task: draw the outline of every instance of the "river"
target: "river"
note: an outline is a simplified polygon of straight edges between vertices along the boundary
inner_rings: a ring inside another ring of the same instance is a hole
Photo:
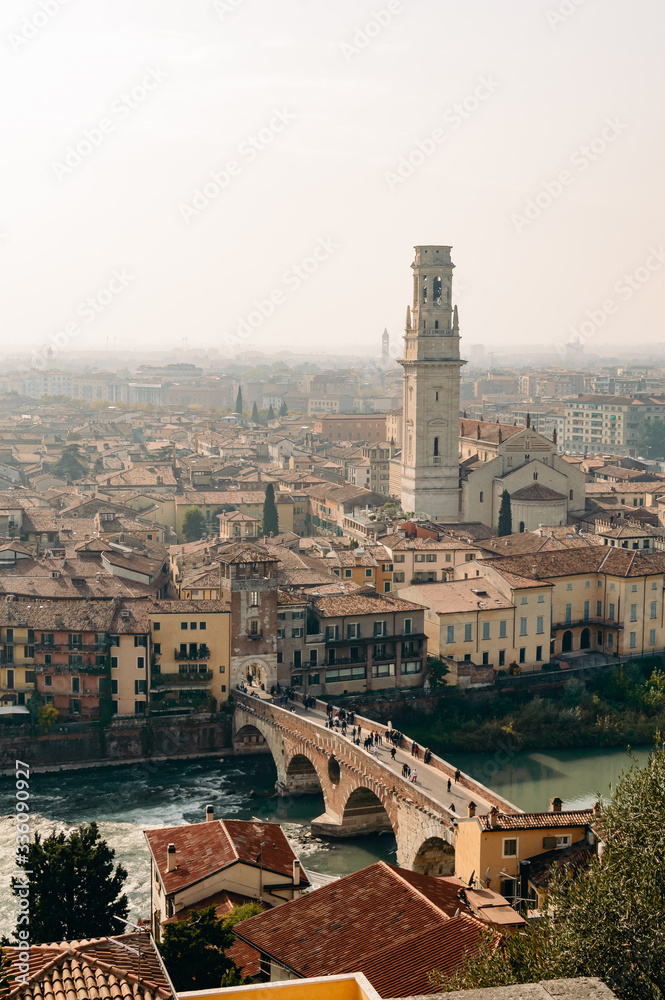
[[[321,873],[345,875],[381,859],[395,863],[395,838],[387,833],[337,842],[312,841],[307,835],[309,821],[323,811],[323,796],[308,796],[287,800],[274,797],[275,768],[271,758],[264,755],[113,767],[31,775],[30,785],[31,832],[44,836],[54,829],[67,831],[94,818],[119,861],[128,871],[126,890],[130,904],[130,919],[149,915],[149,857],[142,831],[146,828],[204,821],[206,803],[213,802],[216,816],[250,819],[254,817],[282,823],[307,868]],[[600,792],[606,794],[610,786],[630,764],[624,750],[486,754],[450,754],[450,761],[527,811],[548,809],[550,799],[557,794],[568,808],[589,806]],[[6,815],[0,821],[0,934],[12,934],[14,905],[10,887],[14,846],[14,818]],[[14,782],[9,778],[0,778],[0,786],[7,811],[13,807]],[[649,751],[637,750],[634,755],[643,764]]]

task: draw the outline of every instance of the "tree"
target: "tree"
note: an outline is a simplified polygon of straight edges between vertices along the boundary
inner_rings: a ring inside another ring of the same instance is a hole
[[[42,729],[44,733],[47,733],[57,720],[59,713],[53,704],[48,704],[39,707],[37,717],[38,724]]]
[[[275,415],[274,410],[272,404],[269,407],[267,416],[267,420],[270,421],[275,419]]]
[[[279,412],[279,416],[282,417],[286,416],[288,413],[288,409],[287,405],[285,401],[283,401],[280,407]]]
[[[449,672],[449,666],[438,657],[433,657],[428,660],[429,679],[432,687],[442,687],[447,685],[446,676]]]
[[[25,875],[12,880],[12,891],[20,900],[24,895],[25,878],[29,881],[30,919],[31,943],[38,943],[98,937],[119,932],[114,916],[125,918],[128,912],[127,896],[121,893],[128,874],[122,866],[112,867],[115,853],[100,836],[97,824],[93,822],[88,825],[82,825],[68,836],[54,831],[44,841],[36,834],[25,855]]]
[[[251,416],[251,420],[256,423],[259,423],[259,414],[257,404],[255,400],[253,407]]]
[[[639,426],[638,435],[638,447],[639,453],[648,459],[656,459],[661,460],[665,458],[665,422],[659,419],[652,420],[642,420]]]
[[[243,980],[236,965],[225,953],[235,940],[231,924],[226,921],[215,919],[215,907],[211,906],[193,913],[186,920],[164,925],[163,942],[158,946],[176,991],[211,989],[221,986],[241,985]]]
[[[242,391],[239,385],[236,401],[235,408],[235,412],[242,415],[243,410],[243,406]]]
[[[206,520],[200,508],[194,505],[191,505],[186,508],[183,519],[183,532],[187,541],[196,541],[203,537],[207,532],[207,525]]]
[[[263,512],[262,533],[267,536],[279,534],[278,514],[275,501],[273,484],[269,483],[266,488]]]
[[[66,479],[75,480],[82,478],[85,474],[87,470],[79,445],[75,444],[64,445],[60,458],[53,468],[53,472],[57,475],[65,477]]]
[[[437,974],[437,986],[446,990],[529,983],[541,980],[587,976],[600,978],[623,1000],[660,1000],[665,994],[665,869],[662,862],[665,851],[665,745],[659,739],[643,769],[634,762],[613,788],[611,800],[603,809],[599,828],[605,845],[601,858],[594,856],[586,868],[573,873],[553,874],[546,910],[556,916],[528,926],[525,931],[491,942],[487,936],[481,944],[480,953],[450,980]]]
[[[512,522],[511,499],[508,490],[504,489],[501,496],[501,502],[498,521],[498,536],[510,535],[512,532]]]

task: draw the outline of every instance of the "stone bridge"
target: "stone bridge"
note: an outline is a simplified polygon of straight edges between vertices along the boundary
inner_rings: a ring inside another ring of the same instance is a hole
[[[400,866],[426,874],[445,875],[454,872],[455,821],[461,813],[439,800],[445,795],[447,778],[453,776],[454,768],[437,758],[432,758],[433,768],[427,768],[430,791],[402,777],[395,765],[377,758],[334,730],[325,727],[323,718],[317,720],[312,712],[306,716],[235,691],[234,746],[238,753],[271,751],[277,770],[277,790],[283,796],[322,793],[326,811],[311,822],[312,832],[328,837],[342,838],[379,831],[393,831],[397,842],[397,859]],[[455,787],[463,790],[467,807],[463,815],[471,815],[469,804],[481,813],[496,805],[504,812],[514,813],[521,810],[464,775],[463,784]],[[356,717],[366,733],[371,728],[386,731],[383,725]],[[435,790],[440,782],[441,795]]]

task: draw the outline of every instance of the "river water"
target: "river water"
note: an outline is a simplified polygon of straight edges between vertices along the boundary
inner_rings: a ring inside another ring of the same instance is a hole
[[[216,817],[257,818],[282,823],[307,868],[318,873],[347,875],[380,859],[395,863],[396,844],[393,835],[383,834],[335,842],[312,840],[308,835],[309,821],[323,811],[323,796],[282,799],[274,797],[275,768],[270,756],[258,756],[155,763],[30,775],[31,834],[47,835],[53,829],[66,831],[94,819],[120,862],[128,871],[126,890],[130,903],[130,920],[149,915],[149,856],[142,830],[146,828],[204,821],[206,803],[213,802]],[[451,762],[527,811],[547,809],[552,796],[562,797],[565,809],[590,805],[631,764],[624,750],[449,755]],[[14,924],[14,903],[10,888],[14,856],[14,820],[6,814],[13,808],[14,779],[0,777],[0,788],[5,806],[0,824],[0,934],[11,934]],[[637,750],[634,754],[642,764],[649,751]]]

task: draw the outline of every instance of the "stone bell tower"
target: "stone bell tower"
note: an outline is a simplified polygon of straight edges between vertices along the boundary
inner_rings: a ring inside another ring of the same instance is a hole
[[[460,359],[457,307],[452,308],[452,274],[454,266],[450,257],[451,246],[415,246],[416,255],[413,265],[413,305],[407,308],[404,355],[399,363],[403,366],[403,434],[401,504],[404,510],[426,515],[433,520],[453,522],[459,518],[459,424],[460,370],[465,361]]]

